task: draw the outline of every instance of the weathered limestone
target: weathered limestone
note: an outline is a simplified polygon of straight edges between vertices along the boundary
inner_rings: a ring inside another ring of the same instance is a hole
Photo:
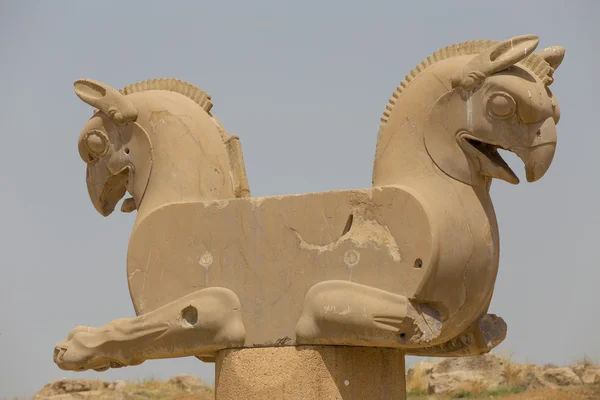
[[[335,346],[300,346],[296,347],[280,347],[227,350],[220,352],[216,361],[216,400],[307,399],[332,400],[399,399],[405,398],[405,381],[404,356],[400,350]]]
[[[480,357],[451,359],[446,359],[434,365],[429,375],[428,392],[436,395],[449,393],[464,388],[474,387],[483,383],[488,390],[496,389],[506,382],[505,371],[505,361],[491,354],[486,354]]]
[[[567,367],[556,367],[554,368],[549,368],[538,372],[535,376],[540,382],[544,387],[557,388],[563,386],[578,385],[582,384],[582,380],[571,368]]]
[[[210,96],[191,84],[174,79],[148,80],[117,90],[94,80],[75,81],[75,94],[96,110],[81,132],[78,143],[80,155],[87,165],[87,187],[93,206],[104,216],[109,215],[127,192],[131,195],[121,206],[122,212],[138,211],[127,255],[129,290],[138,317],[113,321],[101,328],[77,327],[55,350],[55,362],[67,370],[103,369],[140,364],[143,360],[194,355],[209,362],[228,353],[220,368],[230,371],[228,361],[249,353],[262,357],[268,347],[310,345],[383,348],[390,353],[440,356],[484,354],[500,343],[507,333],[503,319],[488,313],[499,264],[499,230],[489,191],[493,177],[517,184],[519,180],[497,152],[499,148],[514,152],[524,161],[527,181],[536,181],[546,173],[554,157],[559,108],[548,86],[565,53],[562,47],[551,47],[535,53],[539,38],[527,34],[500,42],[476,41],[451,45],[434,53],[407,76],[389,101],[378,134],[373,174],[373,188],[259,198],[251,198],[239,138],[228,134],[212,113]],[[335,349],[337,355],[352,364],[354,349]],[[226,350],[260,347],[250,352]],[[289,348],[280,354],[295,354]]]
[[[548,389],[557,390],[561,388],[585,385],[592,385],[600,383],[600,366],[587,360],[571,366],[565,366],[559,367],[550,365],[521,364],[512,362],[509,358],[500,357],[492,353],[488,353],[477,357],[441,358],[435,362],[419,362],[407,371],[407,385],[410,391],[426,391],[431,395],[448,396],[464,391],[475,393],[484,391],[505,390],[539,390]]]

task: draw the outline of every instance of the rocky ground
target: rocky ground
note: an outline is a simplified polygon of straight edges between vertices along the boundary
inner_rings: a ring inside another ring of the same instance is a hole
[[[440,361],[419,363],[407,371],[407,388],[409,392],[408,399],[441,399],[464,398],[482,399],[497,398],[516,400],[532,399],[547,400],[559,400],[600,399],[600,366],[587,359],[569,366],[560,367],[552,365],[542,366],[512,363],[509,358],[487,354],[479,357],[441,359]]]
[[[542,400],[569,400],[600,399],[600,366],[588,360],[582,361],[566,367],[559,367],[551,365],[542,366],[512,363],[509,359],[490,354],[478,357],[441,359],[440,361],[419,363],[407,371],[407,380],[408,398],[415,400],[441,400],[463,398],[467,399]],[[70,400],[81,399],[98,400],[102,399],[127,400],[157,399],[168,400],[203,400],[214,399],[213,387],[195,376],[179,375],[165,382],[156,380],[147,380],[135,383],[121,381],[109,382],[81,379],[63,379],[49,383],[34,396],[33,400]]]
[[[206,384],[198,377],[187,375],[180,375],[170,379],[166,382],[150,379],[139,382],[127,382],[123,381],[105,382],[97,380],[75,379],[62,379],[49,383],[33,397],[33,400],[74,400],[78,399],[101,400],[142,400],[151,399],[174,400],[209,400],[214,399],[214,391],[211,385]]]

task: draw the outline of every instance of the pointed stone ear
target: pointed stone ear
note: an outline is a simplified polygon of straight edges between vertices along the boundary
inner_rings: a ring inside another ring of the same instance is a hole
[[[524,35],[502,41],[493,45],[478,55],[467,64],[462,71],[462,74],[454,79],[453,85],[468,90],[488,77],[495,73],[506,69],[522,60],[531,54],[535,49],[539,42],[539,38],[535,35]]]
[[[561,46],[552,46],[544,49],[535,53],[538,56],[542,58],[555,70],[559,67],[562,62],[564,58],[565,52],[565,48]]]
[[[137,120],[137,109],[126,96],[109,86],[100,82],[89,79],[76,80],[74,84],[75,93],[81,100],[105,113],[108,116],[119,124],[122,124]]]

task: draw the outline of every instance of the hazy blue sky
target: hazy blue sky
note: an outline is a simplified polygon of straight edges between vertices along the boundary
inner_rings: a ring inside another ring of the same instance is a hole
[[[540,47],[565,45],[567,55],[552,87],[562,109],[557,154],[549,173],[538,183],[515,186],[495,181],[492,191],[501,231],[501,266],[491,310],[509,323],[508,337],[498,351],[514,353],[516,361],[566,363],[586,355],[600,360],[600,271],[597,252],[600,238],[598,151],[600,144],[598,93],[600,1],[471,1],[451,2],[257,1],[137,1],[1,1],[0,6],[0,131],[4,141],[1,167],[0,355],[0,396],[31,395],[49,381],[62,377],[98,377],[108,380],[154,376],[163,378],[182,373],[196,374],[212,382],[215,367],[192,358],[146,362],[140,366],[99,373],[69,373],[59,370],[52,361],[53,346],[78,324],[98,326],[116,318],[133,316],[125,269],[126,247],[135,215],[116,213],[105,220],[92,207],[85,186],[85,167],[75,147],[80,129],[91,115],[91,108],[74,96],[72,82],[78,78],[91,77],[117,88],[148,78],[173,77],[187,80],[213,95],[214,110],[229,132],[241,136],[253,196],[369,187],[379,118],[394,88],[417,63],[440,47],[469,39],[502,39],[533,32],[541,37]],[[519,175],[524,176],[522,165],[516,157],[507,158]]]

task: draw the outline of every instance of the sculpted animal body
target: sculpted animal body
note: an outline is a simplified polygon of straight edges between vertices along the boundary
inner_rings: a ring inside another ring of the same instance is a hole
[[[515,183],[519,180],[497,153],[497,147],[515,152],[525,163],[527,179],[535,182],[547,171],[554,153],[559,112],[555,99],[547,87],[565,52],[557,46],[533,54],[539,40],[534,36],[522,36],[502,42],[476,41],[451,46],[436,52],[407,76],[389,102],[378,135],[372,189],[367,189],[260,198],[250,198],[239,140],[228,135],[211,112],[210,96],[189,84],[171,79],[147,81],[117,91],[101,83],[89,80],[77,81],[74,88],[81,99],[98,109],[82,130],[79,141],[80,155],[88,163],[87,184],[93,204],[102,215],[109,215],[127,191],[133,197],[123,202],[123,211],[138,211],[129,246],[127,265],[130,292],[138,317],[114,321],[99,329],[77,327],[55,349],[55,360],[61,368],[79,370],[135,365],[147,359],[195,355],[208,361],[224,348],[310,344],[400,348],[408,354],[445,356],[481,354],[502,342],[507,328],[501,318],[487,314],[499,263],[498,227],[488,190],[493,177]]]

